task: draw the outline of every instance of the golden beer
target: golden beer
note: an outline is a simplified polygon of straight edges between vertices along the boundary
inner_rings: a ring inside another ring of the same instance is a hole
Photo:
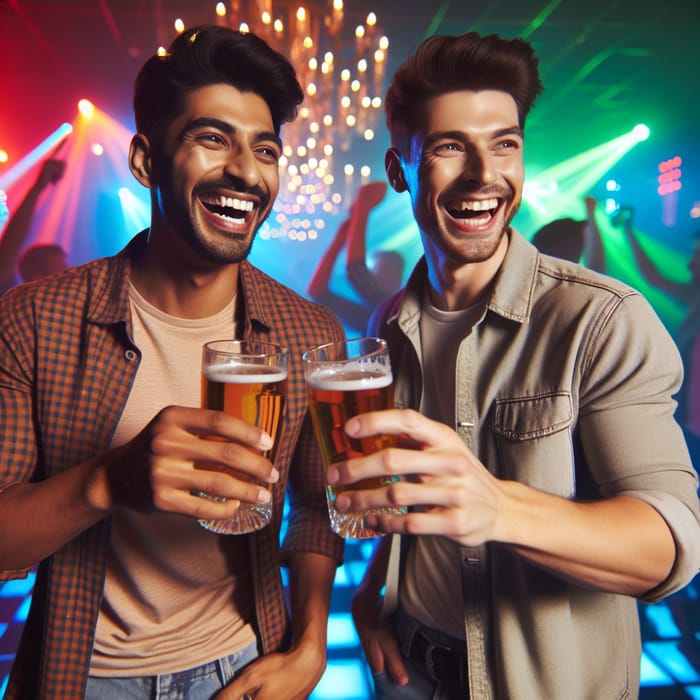
[[[326,468],[336,463],[378,451],[395,442],[393,436],[375,436],[358,439],[351,438],[344,430],[344,425],[352,416],[371,411],[388,409],[393,406],[392,375],[383,373],[364,373],[350,372],[344,375],[323,376],[323,369],[307,377],[308,398],[313,422]],[[352,485],[352,490],[375,488],[384,485],[385,480],[377,478],[363,480]],[[341,492],[344,487],[338,487],[336,491]]]
[[[272,449],[261,454],[272,461],[283,422],[287,389],[287,353],[285,349],[275,345],[250,341],[214,341],[204,345],[201,381],[201,407],[220,411],[261,428],[272,437],[274,444]],[[232,520],[199,520],[202,526],[214,532],[226,534],[238,534],[254,531],[266,525],[272,517],[272,500],[262,504],[242,502]],[[262,483],[242,472],[231,470],[237,479],[269,488],[268,484]],[[200,468],[218,470],[223,469],[220,465],[198,464]],[[215,496],[197,493],[204,498],[218,498]],[[209,436],[205,439],[222,440],[222,437]]]
[[[215,410],[219,410],[257,426],[269,434],[276,443],[281,425],[286,397],[287,371],[275,367],[264,365],[240,364],[224,364],[209,366],[202,374],[202,407]],[[269,458],[269,453],[263,454]]]
[[[320,346],[305,353],[304,358],[308,400],[315,434],[320,448],[325,469],[336,463],[376,452],[397,443],[397,436],[381,435],[358,439],[352,438],[343,429],[348,419],[361,413],[393,408],[393,380],[385,341],[373,337]],[[391,508],[341,514],[334,506],[336,492],[381,488],[393,482],[396,478],[379,477],[365,479],[345,487],[335,488],[326,483],[326,493],[332,530],[341,536],[356,538],[376,537],[381,534],[366,526],[366,515],[379,513],[402,514],[406,509]]]

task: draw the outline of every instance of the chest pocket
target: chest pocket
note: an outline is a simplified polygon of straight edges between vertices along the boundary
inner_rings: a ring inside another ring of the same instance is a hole
[[[493,417],[492,430],[494,435],[499,468],[497,474],[502,478],[521,482],[543,491],[565,497],[572,497],[575,491],[575,476],[572,428],[574,422],[572,398],[569,392],[554,392],[534,396],[496,399]]]

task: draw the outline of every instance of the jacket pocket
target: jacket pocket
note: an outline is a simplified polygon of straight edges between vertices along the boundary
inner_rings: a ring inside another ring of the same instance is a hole
[[[575,487],[575,476],[573,455],[572,430],[574,419],[572,398],[570,392],[552,392],[531,396],[496,399],[492,425],[498,457],[498,476],[505,479],[516,480],[548,493],[568,497],[573,495]]]

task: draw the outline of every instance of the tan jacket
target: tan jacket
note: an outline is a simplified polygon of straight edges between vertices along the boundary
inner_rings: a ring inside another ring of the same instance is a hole
[[[546,492],[569,498],[598,499],[626,493],[652,504],[666,520],[677,542],[677,562],[668,580],[644,598],[652,603],[685,585],[698,571],[700,559],[700,517],[696,475],[675,417],[673,397],[682,382],[681,362],[675,345],[647,301],[633,289],[574,264],[541,254],[519,234],[511,231],[509,248],[483,315],[460,345],[456,371],[456,422],[458,432],[483,463],[499,478],[516,480]],[[490,544],[477,548],[463,548],[462,575],[471,700],[602,700],[637,697],[641,648],[636,599],[584,589],[531,565],[505,546]],[[403,292],[376,313],[370,331],[389,340],[397,406],[419,408],[422,389],[419,328],[421,290],[427,279],[424,260],[419,262]]]

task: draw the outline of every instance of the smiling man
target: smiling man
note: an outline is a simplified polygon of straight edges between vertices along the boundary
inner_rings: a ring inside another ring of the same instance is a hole
[[[406,515],[371,517],[373,527],[396,536],[382,539],[353,602],[353,614],[375,681],[377,699],[432,700],[585,700],[636,697],[639,683],[640,643],[636,598],[654,602],[685,585],[699,571],[700,533],[696,475],[673,410],[682,375],[677,349],[645,299],[631,288],[569,262],[542,255],[510,226],[522,198],[524,121],[541,89],[536,56],[527,42],[473,34],[429,37],[395,74],[385,102],[392,143],[385,160],[392,188],[408,194],[425,252],[403,290],[374,313],[369,332],[389,340],[397,409],[351,418],[345,430],[355,438],[379,434],[400,435],[404,445],[336,465],[326,474],[329,482],[346,487],[335,506],[347,512],[388,505],[409,507]],[[373,491],[353,491],[352,484],[367,477],[398,476],[400,481]]]
[[[328,606],[335,568],[342,558],[342,541],[330,531],[318,450],[309,422],[300,356],[307,347],[343,338],[340,322],[326,309],[305,300],[246,262],[257,231],[268,216],[279,189],[280,128],[294,117],[303,95],[290,63],[255,36],[217,27],[200,27],[178,36],[166,55],[149,58],[136,79],[134,101],[136,133],[128,157],[133,174],[151,193],[151,225],[118,254],[9,291],[0,302],[0,579],[17,577],[38,566],[32,605],[8,684],[6,699],[239,699],[249,694],[260,700],[307,697],[325,670]],[[223,413],[199,408],[202,343],[216,338],[240,338],[277,343],[290,350],[286,410],[273,464],[261,455],[271,447],[271,436]],[[274,499],[272,523],[249,535],[217,535],[201,527],[197,519],[229,519],[240,503],[270,500]],[[280,529],[286,491],[290,494],[290,525],[280,550]],[[279,564],[289,566],[289,613],[285,601]],[[233,476],[238,471],[268,483],[270,491]],[[201,499],[196,492],[215,494],[220,500]]]

